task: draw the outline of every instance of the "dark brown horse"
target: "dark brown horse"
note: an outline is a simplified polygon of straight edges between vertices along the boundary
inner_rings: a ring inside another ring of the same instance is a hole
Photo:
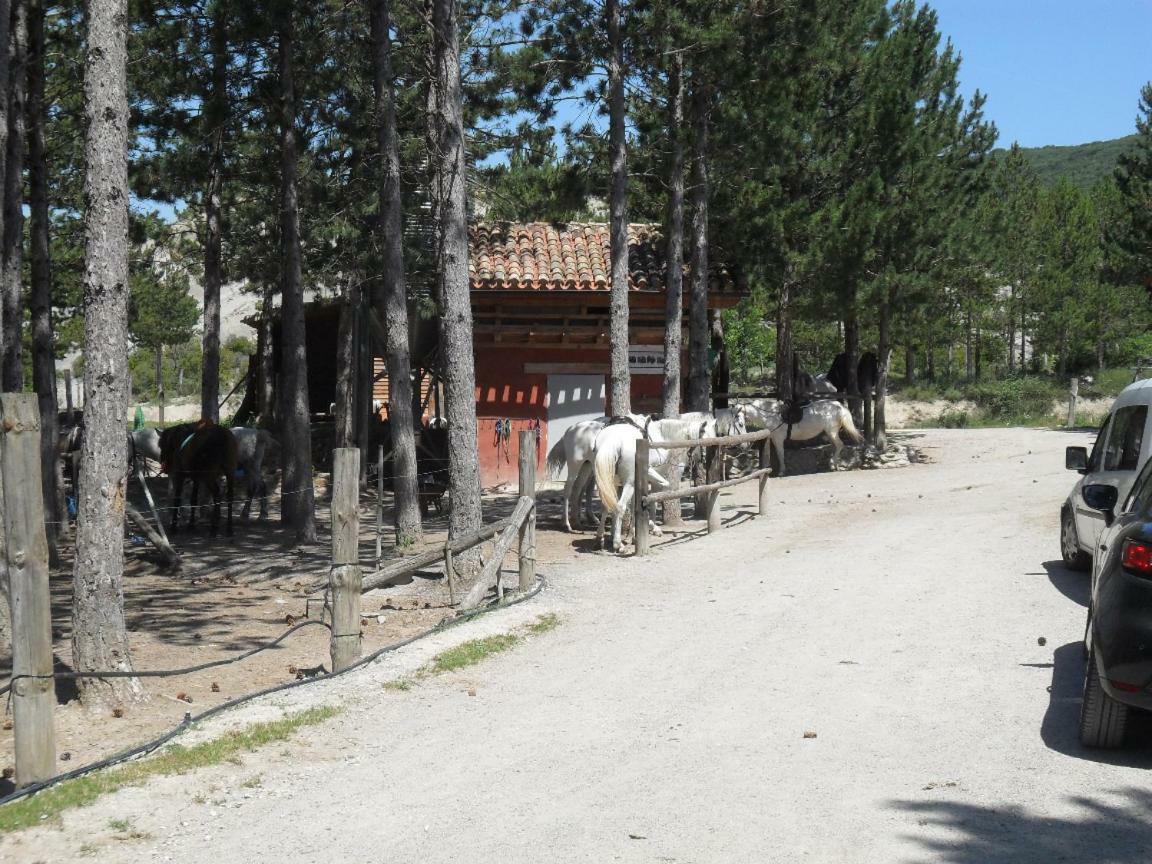
[[[194,424],[183,424],[163,430],[160,435],[161,465],[172,481],[174,500],[170,531],[177,532],[183,485],[186,479],[192,481],[191,511],[188,527],[193,530],[195,523],[199,489],[202,484],[212,496],[213,505],[210,532],[213,537],[218,533],[220,502],[220,477],[225,478],[228,512],[226,535],[233,536],[232,526],[234,481],[238,463],[236,442],[230,430],[204,420]]]

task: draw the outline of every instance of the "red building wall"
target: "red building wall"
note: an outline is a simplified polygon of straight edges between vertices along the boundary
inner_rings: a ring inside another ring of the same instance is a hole
[[[540,428],[536,475],[543,479],[545,470],[548,409],[546,403],[548,388],[548,373],[525,373],[525,364],[579,364],[602,368],[607,378],[610,359],[608,349],[583,346],[577,349],[567,348],[527,346],[513,348],[478,346],[476,356],[478,443],[481,483],[484,488],[505,484],[516,485],[518,481],[518,438],[519,431]],[[632,375],[633,412],[642,413],[659,411],[661,402],[662,375]]]

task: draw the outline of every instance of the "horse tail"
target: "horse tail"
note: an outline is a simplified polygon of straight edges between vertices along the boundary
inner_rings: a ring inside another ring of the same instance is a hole
[[[550,450],[547,457],[547,469],[549,477],[554,479],[559,476],[559,472],[566,466],[566,457],[563,436]]]
[[[857,445],[864,442],[864,437],[857,429],[852,418],[851,412],[846,408],[840,405],[841,427]]]
[[[617,465],[620,454],[620,446],[618,440],[611,440],[603,446],[598,446],[594,456],[594,474],[597,488],[604,508],[610,512],[616,512],[619,503],[616,491],[615,479]]]

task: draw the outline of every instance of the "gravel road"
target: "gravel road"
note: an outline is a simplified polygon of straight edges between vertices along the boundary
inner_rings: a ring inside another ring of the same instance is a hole
[[[342,716],[243,761],[123,791],[0,845],[3,860],[57,862],[94,854],[103,862],[606,862],[1144,862],[1152,845],[1148,747],[1114,758],[1085,752],[1075,743],[1087,581],[1056,564],[1058,506],[1075,478],[1061,469],[1063,446],[1088,440],[1084,434],[1025,430],[956,430],[913,433],[933,463],[900,469],[787,478],[772,483],[773,512],[765,519],[737,518],[751,491],[725,499],[733,528],[663,549],[645,561],[583,553],[548,574],[551,588],[536,600],[452,631],[348,677],[226,719],[236,725],[308,702],[347,704]],[[449,642],[513,628],[548,610],[563,617],[560,627],[465,672],[430,679],[403,693],[381,684],[417,667]],[[130,819],[136,840],[108,826],[111,819]]]

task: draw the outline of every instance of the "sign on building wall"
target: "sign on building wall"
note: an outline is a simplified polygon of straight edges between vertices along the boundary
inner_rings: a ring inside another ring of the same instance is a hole
[[[631,374],[663,374],[665,351],[663,345],[629,345],[629,367]]]

